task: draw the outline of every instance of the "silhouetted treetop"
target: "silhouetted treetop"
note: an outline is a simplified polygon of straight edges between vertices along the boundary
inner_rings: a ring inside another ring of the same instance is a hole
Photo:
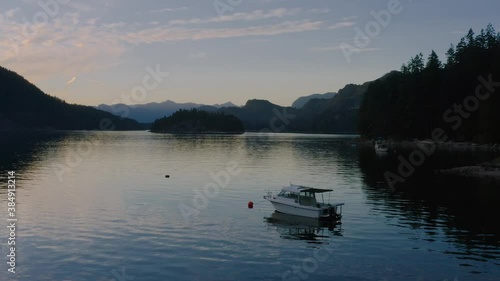
[[[221,112],[211,112],[195,109],[190,110],[180,110],[168,117],[161,118],[154,121],[151,128],[151,132],[189,133],[244,133],[244,128],[242,122],[235,116]]]

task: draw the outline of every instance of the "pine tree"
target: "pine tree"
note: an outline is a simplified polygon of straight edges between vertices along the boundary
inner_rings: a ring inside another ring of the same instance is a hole
[[[447,58],[446,67],[447,69],[452,67],[455,65],[456,61],[456,54],[455,49],[453,44],[452,43],[450,47],[447,51],[446,54]]]

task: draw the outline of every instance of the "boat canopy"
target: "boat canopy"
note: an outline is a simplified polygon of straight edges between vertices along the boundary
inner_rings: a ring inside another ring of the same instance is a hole
[[[284,191],[286,191],[294,193],[308,192],[315,193],[321,193],[330,192],[334,190],[328,189],[322,189],[309,187],[297,185],[293,185],[293,184],[289,186],[285,186],[281,189]]]

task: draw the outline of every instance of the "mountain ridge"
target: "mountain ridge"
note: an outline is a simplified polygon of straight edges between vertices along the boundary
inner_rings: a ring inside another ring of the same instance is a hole
[[[307,103],[308,102],[313,99],[330,99],[334,97],[337,93],[335,92],[326,92],[328,93],[321,94],[317,93],[306,96],[303,96],[298,98],[292,103],[291,107],[293,107],[299,109],[303,108]]]
[[[202,109],[206,111],[215,111],[220,108],[225,107],[237,106],[231,102],[227,102],[222,104],[208,105],[191,102],[179,103],[171,100],[167,100],[162,102],[154,102],[143,104],[127,105],[122,103],[110,105],[104,104],[100,104],[95,108],[115,114],[119,114],[127,111],[127,116],[142,123],[150,123],[159,118],[172,115],[175,112],[182,109]]]
[[[43,130],[47,129],[64,130],[138,130],[143,129],[141,125],[134,120],[127,118],[121,118],[110,113],[96,109],[94,107],[75,104],[68,104],[63,100],[46,94],[35,85],[20,75],[15,72],[0,66],[0,101],[0,130],[30,130],[39,129]]]

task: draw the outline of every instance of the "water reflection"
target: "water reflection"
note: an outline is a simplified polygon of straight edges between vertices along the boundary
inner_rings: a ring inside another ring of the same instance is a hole
[[[16,189],[31,188],[34,186],[24,186],[22,180],[27,180],[36,177],[39,171],[44,169],[55,175],[50,167],[46,165],[48,159],[53,159],[59,146],[67,139],[68,134],[64,132],[48,132],[44,133],[36,132],[0,132],[0,183],[6,182],[7,172],[14,171],[16,176]],[[0,193],[2,200],[7,197],[2,195],[8,190],[6,185],[0,184]]]
[[[363,189],[374,213],[382,214],[386,218],[385,223],[404,229],[412,230],[410,239],[424,241],[428,251],[435,251],[451,255],[460,260],[459,266],[472,267],[470,273],[480,273],[477,262],[500,261],[500,226],[498,222],[498,215],[500,211],[500,190],[495,182],[476,179],[436,175],[432,172],[436,169],[445,168],[451,165],[468,165],[491,160],[492,153],[481,153],[438,151],[423,165],[417,168],[414,174],[402,184],[398,184],[395,192],[391,191],[383,176],[386,171],[391,171],[397,173],[398,154],[390,153],[383,158],[368,149],[359,149],[359,166],[363,174],[365,183]],[[450,250],[446,245],[439,245],[442,241],[454,246],[454,250]],[[401,152],[404,156],[409,152]]]
[[[383,175],[386,170],[397,171],[398,155],[392,149],[387,155],[377,155],[372,147],[352,146],[350,138],[288,134],[273,135],[245,134],[240,136],[168,135],[139,132],[59,132],[59,133],[0,135],[0,170],[15,169],[25,180],[19,182],[19,199],[22,204],[23,240],[24,273],[19,280],[108,280],[113,277],[111,270],[125,267],[138,278],[146,280],[220,280],[220,276],[229,276],[226,280],[240,280],[279,279],[282,273],[279,265],[300,264],[320,244],[336,250],[310,280],[417,280],[413,276],[421,275],[421,280],[443,280],[454,275],[450,270],[456,270],[460,280],[492,280],[498,276],[500,229],[497,216],[500,211],[500,190],[496,184],[486,181],[433,176],[432,168],[490,160],[491,155],[479,153],[437,153],[422,166],[410,180],[393,192],[388,188]],[[323,187],[334,187],[334,195],[346,203],[342,226],[273,212],[271,204],[249,212],[245,207],[248,200],[261,197],[264,188],[278,186],[289,181]],[[243,171],[230,179],[230,183],[200,211],[200,218],[187,226],[178,208],[180,202],[194,206],[195,187],[202,188],[213,180],[209,173],[223,171],[231,160],[236,160]],[[52,168],[53,163],[65,163],[68,155],[88,140],[98,140],[100,144],[70,173],[66,174],[64,183],[59,182]],[[51,266],[55,275],[44,278],[35,276]],[[477,278],[468,278],[467,272],[483,274]],[[173,175],[168,180],[164,177],[166,173]]]
[[[322,244],[329,243],[332,236],[342,236],[343,231],[340,223],[331,221],[321,221],[317,219],[302,217],[280,213],[275,211],[270,217],[265,217],[264,220],[268,226],[275,227],[281,238],[293,240],[303,240],[308,242],[306,243]]]
[[[66,138],[67,134],[63,133],[44,133],[22,132],[1,132],[0,145],[0,170],[14,170],[23,171],[29,166],[45,160],[47,148],[58,146],[58,144]]]

